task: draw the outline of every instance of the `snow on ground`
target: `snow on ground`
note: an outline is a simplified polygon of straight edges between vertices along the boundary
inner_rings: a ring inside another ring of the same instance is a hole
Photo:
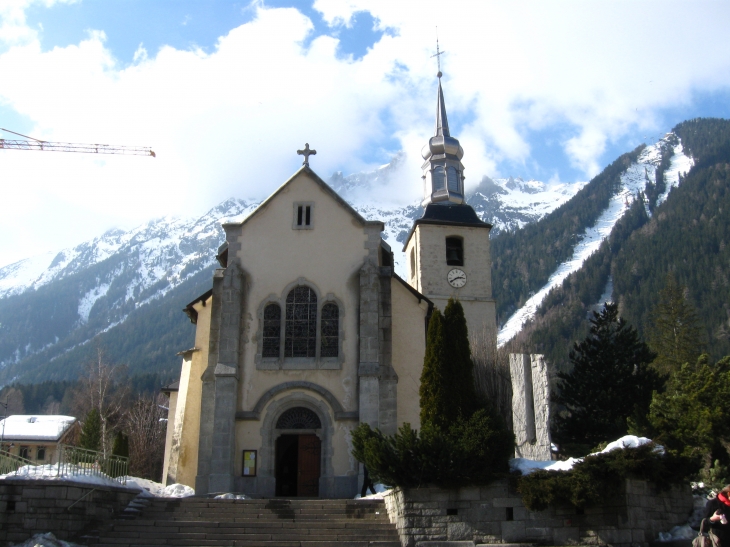
[[[656,168],[661,159],[661,142],[654,145],[647,146],[634,163],[628,167],[621,176],[619,190],[611,199],[608,206],[599,217],[594,225],[586,230],[575,247],[571,258],[558,266],[545,285],[508,319],[498,334],[498,346],[502,346],[520,332],[523,326],[534,317],[537,309],[550,291],[562,284],[569,275],[579,270],[587,258],[599,249],[600,245],[610,234],[615,224],[628,210],[636,195],[645,190],[646,183],[655,181]]]
[[[361,497],[358,493],[353,499],[383,499],[386,494],[391,490],[391,487],[378,483],[374,485],[376,493],[367,495],[365,497]]]
[[[37,534],[23,543],[13,544],[9,547],[83,547],[74,543],[70,543],[56,538],[52,533],[48,532],[49,533]]]
[[[27,465],[20,468],[16,471],[0,476],[0,480],[7,479],[42,480],[50,481],[61,480],[93,485],[108,486],[125,486],[131,489],[137,489],[146,497],[172,497],[177,498],[195,495],[195,491],[191,487],[180,484],[174,484],[166,486],[150,480],[131,476],[126,476],[123,483],[100,472],[72,464],[47,464],[40,466]]]
[[[524,476],[536,470],[559,471],[564,471],[571,470],[575,464],[583,461],[583,458],[569,458],[568,460],[560,461],[546,460],[548,461],[532,460],[524,458],[514,458],[510,460],[510,471],[520,471]],[[603,453],[607,453],[617,449],[634,448],[652,442],[649,438],[639,437],[632,435],[626,435],[610,443],[601,451],[588,455],[595,455]],[[657,451],[664,453],[663,447],[657,446]]]
[[[252,499],[251,497],[244,494],[243,494],[224,493],[226,494],[220,494],[215,496],[214,499],[239,499],[241,500]]]

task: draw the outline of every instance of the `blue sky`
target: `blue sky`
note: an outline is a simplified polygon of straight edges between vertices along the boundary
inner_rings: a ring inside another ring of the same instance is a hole
[[[228,197],[263,198],[300,166],[295,151],[308,141],[318,152],[311,165],[325,180],[337,169],[349,174],[385,163],[401,149],[407,156],[397,187],[381,189],[384,201],[410,202],[419,198],[421,148],[433,131],[436,88],[434,52],[437,25],[443,54],[443,82],[452,133],[463,142],[468,186],[485,176],[519,176],[547,181],[586,181],[622,153],[658,139],[680,121],[699,116],[730,117],[730,50],[725,42],[730,22],[729,2],[506,1],[396,2],[381,0],[335,0],[230,2],[207,0],[7,0],[0,4],[0,126],[47,140],[153,146],[157,159],[3,151],[0,157],[6,194],[16,206],[0,222],[4,234],[24,232],[25,238],[0,238],[0,266],[32,254],[76,244],[115,226],[127,228],[161,215],[197,215]]]

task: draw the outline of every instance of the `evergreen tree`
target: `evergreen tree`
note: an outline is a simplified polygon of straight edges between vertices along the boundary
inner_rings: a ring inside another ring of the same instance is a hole
[[[432,425],[445,430],[460,417],[468,418],[477,408],[471,353],[468,336],[468,330],[462,306],[457,300],[449,299],[443,315],[438,309],[434,309],[429,324],[426,349],[420,387],[421,427]]]
[[[471,351],[467,324],[462,305],[458,300],[450,298],[445,308],[444,313],[446,351],[449,359],[448,382],[449,396],[457,414],[467,417],[477,409],[474,376],[474,366]]]
[[[707,355],[702,355],[695,364],[685,363],[669,377],[665,393],[654,395],[650,409],[649,420],[655,431],[655,438],[671,452],[685,456],[701,457],[705,471],[710,471],[715,458],[724,463],[730,462],[730,390],[730,355],[713,364]]]
[[[444,317],[438,308],[434,308],[428,326],[427,339],[423,370],[421,375],[419,392],[420,396],[420,419],[422,427],[428,424],[441,425],[448,422],[446,418],[450,411],[451,406],[446,387],[447,355],[445,339]]]
[[[701,342],[702,334],[697,314],[693,306],[685,296],[685,288],[676,281],[675,276],[671,273],[667,275],[665,287],[659,292],[659,301],[650,314],[651,325],[648,330],[648,341],[651,349],[658,354],[653,366],[662,373],[668,374],[679,370],[684,363],[695,363],[701,352]]]
[[[87,413],[82,426],[79,442],[79,446],[86,449],[98,451],[101,450],[102,442],[102,424],[99,412],[95,407]]]
[[[581,342],[575,344],[569,355],[573,368],[569,373],[557,372],[559,377],[557,402],[565,406],[568,412],[556,419],[556,439],[568,453],[572,448],[583,453],[601,442],[618,438],[628,433],[628,419],[643,423],[648,412],[653,391],[662,388],[663,379],[650,365],[656,355],[639,338],[636,331],[618,316],[617,304],[606,303],[601,313],[594,312],[589,335]]]
[[[115,435],[112,447],[112,455],[124,457],[129,457],[129,439],[124,433],[120,431]]]

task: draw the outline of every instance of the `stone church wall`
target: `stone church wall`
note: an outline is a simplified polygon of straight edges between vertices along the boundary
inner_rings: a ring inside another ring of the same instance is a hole
[[[670,490],[659,492],[645,481],[626,480],[621,491],[612,496],[607,496],[603,505],[579,511],[571,506],[556,507],[537,512],[526,510],[517,492],[510,486],[506,478],[486,486],[447,490],[436,488],[394,489],[384,497],[391,522],[396,523],[403,547],[417,547],[420,541],[464,541],[463,546],[480,544],[537,543],[545,545],[609,545],[613,547],[641,547],[656,539],[659,533],[686,522],[693,509],[693,499],[688,486],[674,486]]]

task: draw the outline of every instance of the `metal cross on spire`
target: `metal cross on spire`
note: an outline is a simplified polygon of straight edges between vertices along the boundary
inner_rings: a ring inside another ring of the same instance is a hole
[[[440,66],[440,56],[446,52],[440,51],[439,47],[438,34],[437,32],[437,53],[431,56],[431,58],[436,57],[437,59],[438,73],[436,77],[441,78],[442,74]]]
[[[308,166],[309,166],[309,156],[312,155],[316,155],[318,151],[314,150],[310,150],[309,145],[308,143],[305,143],[305,146],[303,150],[297,150],[297,154],[299,155],[303,155],[304,157],[303,165]]]

